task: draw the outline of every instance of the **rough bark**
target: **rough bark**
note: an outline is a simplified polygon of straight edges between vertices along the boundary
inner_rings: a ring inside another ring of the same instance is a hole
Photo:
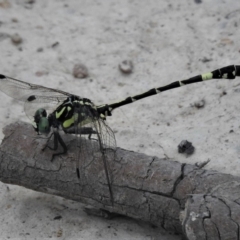
[[[82,202],[107,211],[128,216],[148,222],[156,226],[160,226],[171,232],[184,234],[187,239],[239,239],[240,209],[240,178],[214,171],[207,171],[188,164],[183,164],[171,160],[152,157],[118,148],[115,158],[107,158],[110,171],[114,198],[113,207],[109,198],[109,193],[101,157],[98,152],[94,151],[89,155],[89,165],[85,168],[86,178],[82,181],[78,180],[75,169],[74,152],[74,146],[75,138],[70,135],[63,136],[69,150],[67,154],[55,158],[53,162],[50,161],[52,152],[49,148],[42,152],[46,139],[38,138],[31,125],[20,122],[8,126],[4,130],[5,137],[0,148],[0,180],[5,183],[15,184],[38,191],[53,194],[77,201]]]

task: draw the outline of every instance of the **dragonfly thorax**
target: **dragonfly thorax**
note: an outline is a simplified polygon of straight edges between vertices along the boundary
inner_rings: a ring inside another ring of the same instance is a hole
[[[35,129],[38,133],[45,134],[49,134],[51,127],[55,128],[59,128],[61,126],[64,131],[70,128],[79,124],[83,126],[94,120],[98,120],[100,116],[95,105],[88,99],[84,98],[80,98],[76,96],[69,97],[58,106],[55,111],[47,115],[47,111],[43,108],[37,110],[34,115],[34,121],[36,125]]]
[[[82,126],[87,124],[91,121],[96,120],[99,118],[99,114],[94,104],[88,99],[82,98],[84,99],[77,99],[69,98],[61,104],[55,111],[53,114],[54,119],[57,121],[54,121],[60,123],[63,130],[66,130],[70,128],[79,124]]]

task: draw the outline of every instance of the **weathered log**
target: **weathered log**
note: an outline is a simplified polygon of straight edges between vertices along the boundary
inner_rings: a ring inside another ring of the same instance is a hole
[[[38,138],[31,125],[19,122],[3,128],[5,136],[0,149],[0,180],[5,183],[15,184],[38,191],[53,194],[88,204],[96,208],[142,220],[150,223],[156,226],[160,226],[171,232],[183,234],[189,239],[239,239],[240,209],[240,178],[214,171],[209,171],[187,164],[183,164],[171,160],[152,157],[118,148],[114,159],[108,156],[108,167],[110,172],[114,198],[114,206],[110,202],[108,187],[101,157],[98,152],[89,153],[89,164],[86,168],[84,181],[79,181],[76,174],[74,149],[75,138],[70,135],[64,135],[64,140],[68,146],[68,153],[55,158],[53,162],[50,161],[52,152],[49,148],[42,152],[46,139]]]

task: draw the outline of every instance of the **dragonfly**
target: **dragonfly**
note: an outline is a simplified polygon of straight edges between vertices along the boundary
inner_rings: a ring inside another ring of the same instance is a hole
[[[29,83],[0,74],[0,90],[9,96],[20,101],[24,102],[24,111],[29,118],[33,118],[34,128],[37,134],[41,134],[50,135],[47,142],[46,146],[54,151],[51,158],[51,162],[56,156],[67,153],[68,148],[61,135],[60,130],[67,134],[75,134],[75,136],[81,136],[76,138],[75,160],[76,164],[76,174],[79,179],[84,175],[84,171],[89,163],[85,164],[86,160],[91,153],[97,142],[98,149],[102,156],[102,163],[105,174],[109,192],[109,198],[113,206],[114,200],[112,188],[112,180],[110,176],[106,155],[110,152],[115,152],[116,148],[116,140],[113,131],[106,123],[106,118],[112,116],[112,111],[120,107],[165,91],[184,86],[190,84],[215,79],[233,79],[240,76],[240,65],[230,65],[207,73],[198,75],[187,79],[176,81],[161,87],[151,89],[141,94],[128,97],[121,101],[115,102],[110,104],[96,105],[89,99],[85,98],[60,90]],[[54,147],[50,147],[48,143],[53,136]],[[56,153],[59,143],[63,151]],[[81,137],[88,136],[87,141]],[[93,141],[95,144],[86,143]]]

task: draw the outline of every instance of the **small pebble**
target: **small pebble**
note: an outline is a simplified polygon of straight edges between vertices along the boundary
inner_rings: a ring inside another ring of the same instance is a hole
[[[42,75],[47,75],[49,73],[46,71],[37,71],[36,73],[35,71],[35,75],[39,77],[44,76]]]
[[[212,59],[210,58],[204,57],[201,59],[199,60],[202,61],[204,63],[212,61]]]
[[[199,108],[197,109],[202,108],[205,106],[205,100],[203,99],[199,101],[197,101],[194,103],[194,107]]]
[[[63,231],[64,230],[60,229],[57,231],[57,236],[58,238],[62,237]]]
[[[4,0],[0,2],[0,7],[2,8],[6,8],[4,9],[9,8],[11,7],[11,6],[10,2],[8,0]]]
[[[75,64],[74,69],[73,67],[73,71],[72,73],[75,78],[86,78],[88,75],[88,70],[86,66],[80,63],[79,64]]]
[[[43,48],[41,47],[40,46],[37,50],[37,52],[43,52]]]
[[[178,152],[181,153],[186,153],[187,155],[191,155],[194,151],[195,149],[191,142],[189,142],[186,140],[182,140],[180,144],[178,146]]]
[[[17,20],[19,19],[15,18],[10,19],[13,21],[11,22],[17,23],[19,21]]]
[[[63,218],[61,217],[63,216],[59,215],[53,218],[55,219],[52,220],[59,220]]]
[[[22,39],[20,35],[16,33],[17,34],[13,34],[11,37],[11,40],[13,44],[18,45],[21,43],[22,43]]]
[[[31,4],[35,3],[35,0],[25,0],[26,5],[27,4]]]
[[[56,42],[52,44],[52,48],[53,48],[59,45],[59,42]]]
[[[133,64],[131,60],[126,60],[122,61],[119,65],[119,70],[124,73],[127,74],[128,74],[132,73],[133,69]]]
[[[227,95],[227,93],[228,92],[224,91],[220,94],[220,98],[221,97],[225,95]]]

